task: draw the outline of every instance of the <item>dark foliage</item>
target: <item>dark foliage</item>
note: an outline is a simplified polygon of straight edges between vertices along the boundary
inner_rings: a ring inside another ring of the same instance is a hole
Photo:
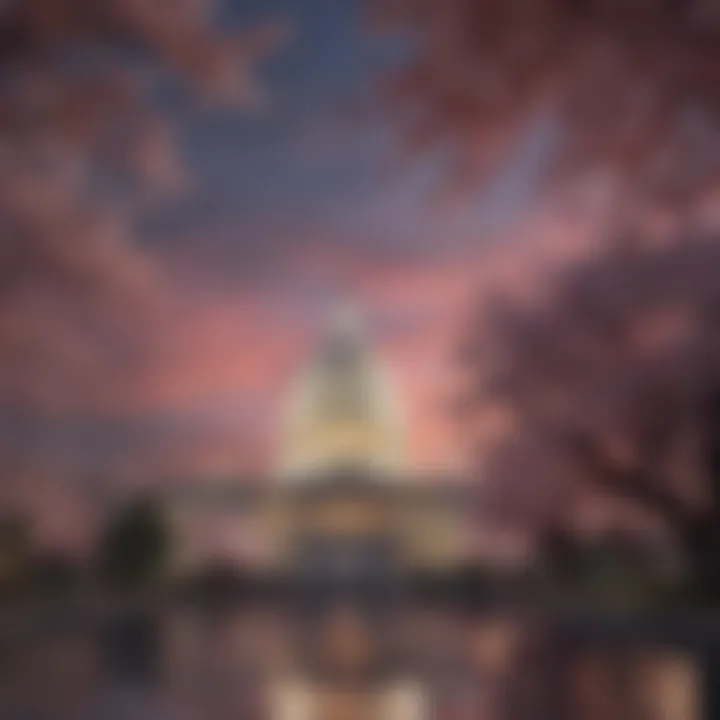
[[[100,538],[97,562],[98,571],[103,580],[113,587],[134,588],[145,587],[161,581],[167,568],[172,547],[172,538],[168,523],[161,507],[154,499],[147,497],[139,497],[120,507],[110,519]]]

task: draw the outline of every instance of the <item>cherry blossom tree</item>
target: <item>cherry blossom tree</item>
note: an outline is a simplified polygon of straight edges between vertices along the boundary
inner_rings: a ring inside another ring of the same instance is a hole
[[[152,259],[137,243],[136,222],[140,211],[190,190],[192,182],[179,149],[180,122],[176,116],[186,108],[212,108],[221,105],[243,112],[264,103],[265,90],[258,76],[258,64],[281,45],[287,28],[280,19],[238,29],[221,22],[218,5],[211,0],[10,0],[0,3],[0,280],[0,394],[13,394],[32,403],[63,383],[64,369],[79,375],[78,384],[90,383],[84,359],[108,347],[100,364],[126,360],[132,344],[131,330],[146,311],[159,284]],[[172,108],[162,97],[172,94]]]
[[[470,381],[467,393],[468,421],[474,429],[491,507],[513,521],[537,526],[558,520],[574,521],[589,498],[595,503],[611,500],[617,506],[634,512],[638,523],[665,530],[684,555],[697,590],[705,596],[720,597],[720,376],[720,288],[716,280],[720,248],[715,237],[688,237],[679,242],[656,245],[638,243],[613,247],[565,271],[541,303],[499,303],[484,309],[463,355]]]
[[[720,151],[716,139],[720,120],[720,5],[714,0],[374,0],[373,5],[385,26],[410,35],[410,59],[387,87],[413,147],[443,147],[449,151],[461,176],[489,173],[506,161],[522,136],[541,118],[554,124],[558,141],[551,175],[558,181],[574,180],[587,173],[611,173],[619,187],[618,197],[628,212],[669,210],[688,216],[715,199],[719,185]]]

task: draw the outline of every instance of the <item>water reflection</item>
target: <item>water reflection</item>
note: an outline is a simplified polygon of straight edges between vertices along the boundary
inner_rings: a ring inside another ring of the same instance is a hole
[[[59,620],[50,627],[29,625],[24,632],[4,637],[0,659],[0,718],[11,720],[199,720],[252,719],[284,720],[412,720],[425,718],[499,720],[558,720],[691,720],[702,717],[701,655],[679,644],[628,631],[611,631],[594,623],[558,623],[513,613],[473,613],[413,606],[383,616],[346,603],[311,613],[266,606],[174,606],[161,611],[139,608],[103,614],[98,620]]]

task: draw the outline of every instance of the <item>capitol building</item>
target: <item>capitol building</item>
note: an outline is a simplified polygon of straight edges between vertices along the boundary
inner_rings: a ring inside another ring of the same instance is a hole
[[[402,404],[389,373],[374,351],[371,340],[358,313],[345,308],[331,319],[322,339],[296,375],[280,418],[276,468],[265,477],[186,487],[176,491],[170,503],[181,544],[179,564],[185,570],[217,558],[219,553],[260,572],[314,574],[350,579],[394,575],[415,571],[451,569],[474,556],[476,527],[474,494],[462,478],[449,474],[420,472],[412,467],[408,454]],[[225,538],[220,550],[203,546],[203,540],[219,535]]]

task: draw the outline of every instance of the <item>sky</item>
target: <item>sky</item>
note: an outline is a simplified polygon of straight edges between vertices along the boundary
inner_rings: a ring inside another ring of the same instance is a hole
[[[442,152],[408,153],[397,118],[380,91],[407,50],[407,39],[374,32],[354,0],[258,0],[228,4],[224,23],[243,25],[276,14],[291,27],[287,43],[262,66],[266,103],[250,112],[174,106],[172,94],[157,100],[177,115],[189,183],[181,196],[143,207],[130,262],[121,257],[136,288],[131,302],[116,303],[117,317],[132,341],[103,338],[102,327],[92,336],[102,352],[57,323],[46,322],[50,368],[73,362],[76,374],[31,381],[32,412],[21,402],[5,406],[0,421],[17,470],[13,486],[19,499],[32,487],[34,502],[40,498],[50,535],[64,535],[74,525],[74,512],[57,512],[60,503],[73,507],[87,483],[125,489],[147,482],[206,481],[271,472],[279,420],[288,385],[323,330],[331,307],[337,300],[351,300],[363,314],[372,339],[396,383],[408,426],[410,459],[417,468],[466,467],[469,457],[451,410],[454,354],[477,298],[508,291],[525,292],[542,264],[572,254],[578,229],[561,222],[542,202],[543,174],[554,150],[555,132],[550,118],[538,118],[500,173],[487,186],[458,193],[447,188],[447,159]],[[43,312],[37,300],[26,307],[27,316]],[[76,487],[76,496],[56,492]]]

